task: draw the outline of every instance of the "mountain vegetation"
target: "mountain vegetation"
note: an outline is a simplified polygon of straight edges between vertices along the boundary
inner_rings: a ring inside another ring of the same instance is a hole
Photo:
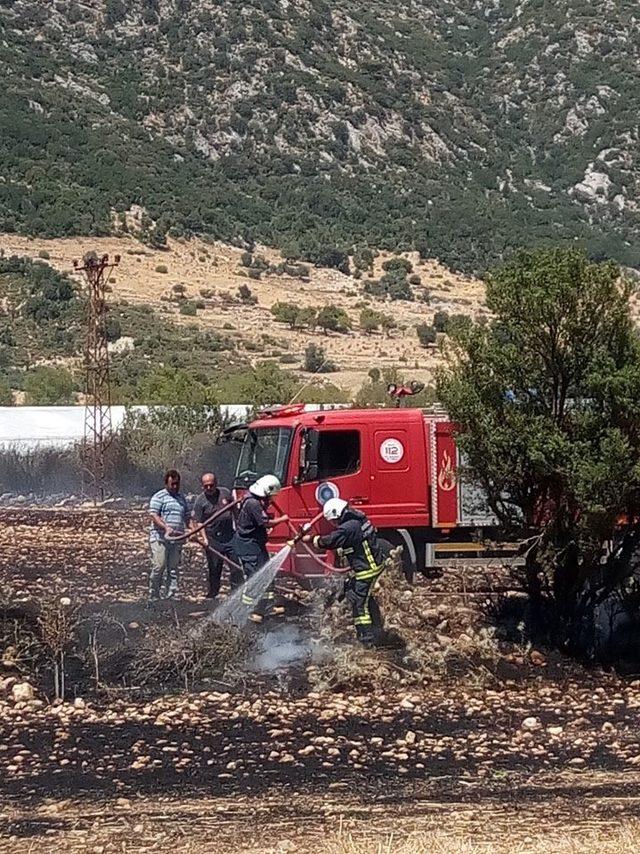
[[[438,257],[455,270],[482,271],[521,245],[582,244],[594,260],[611,257],[626,266],[639,267],[640,214],[637,207],[640,21],[632,0],[571,0],[558,5],[541,0],[479,0],[472,4],[456,0],[336,0],[231,0],[223,4],[194,0],[55,0],[51,3],[1,0],[0,11],[0,207],[0,230],[45,236],[98,235],[130,228],[126,213],[135,204],[144,210],[140,230],[151,245],[162,246],[168,235],[204,234],[252,249],[255,241],[281,248],[286,257],[345,269],[350,254],[366,270],[369,247],[419,250],[423,257]],[[380,285],[388,294],[408,298],[403,270],[389,270]]]

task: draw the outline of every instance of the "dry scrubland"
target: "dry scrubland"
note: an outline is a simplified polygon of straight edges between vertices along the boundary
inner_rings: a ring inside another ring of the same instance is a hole
[[[121,255],[122,260],[112,283],[113,299],[153,305],[177,322],[198,323],[204,328],[222,330],[256,346],[246,354],[255,361],[267,347],[261,337],[266,334],[277,338],[288,352],[301,359],[308,342],[321,343],[341,370],[328,376],[330,381],[350,390],[356,390],[364,382],[371,367],[401,366],[411,378],[430,381],[438,358],[435,348],[425,349],[419,346],[414,327],[418,323],[431,323],[435,311],[441,310],[479,317],[487,310],[483,307],[484,289],[480,281],[454,274],[435,261],[421,262],[416,252],[406,254],[431,296],[431,303],[402,301],[386,302],[372,300],[370,307],[393,314],[399,325],[407,328],[394,331],[388,339],[379,333],[367,337],[357,330],[358,320],[366,275],[359,281],[334,270],[311,267],[309,282],[287,276],[265,275],[259,282],[246,278],[240,262],[242,251],[222,244],[207,244],[200,241],[170,241],[167,251],[150,249],[132,238],[76,238],[49,240],[0,234],[0,246],[7,255],[15,254],[37,259],[41,253],[48,253],[48,262],[62,272],[72,272],[72,260],[80,258],[88,251]],[[351,316],[355,330],[347,335],[298,332],[276,322],[268,309],[277,301],[292,302],[305,306],[320,306],[332,303],[344,307]],[[210,306],[199,311],[197,318],[180,316],[177,304],[164,301],[175,284],[185,285],[187,299],[200,299],[201,289],[213,289],[215,293]],[[234,295],[242,283],[247,283],[258,300],[257,305],[224,305],[220,295],[225,291]],[[283,260],[276,251],[258,246],[254,253],[275,264]],[[375,261],[374,278],[382,276],[382,264],[391,255],[382,253]],[[164,265],[168,273],[156,271]]]
[[[328,605],[325,594],[286,586],[287,618],[269,630],[269,644],[291,629],[315,638],[331,655],[266,672],[239,667],[227,680],[199,685],[190,691],[152,692],[112,686],[97,693],[75,687],[66,703],[52,704],[42,687],[31,700],[13,697],[13,681],[24,677],[3,653],[0,713],[0,851],[96,851],[277,852],[322,851],[338,854],[368,852],[612,852],[636,850],[640,836],[637,808],[640,779],[640,682],[582,668],[549,652],[496,637],[488,621],[487,598],[505,614],[512,585],[506,570],[497,563],[482,568],[452,567],[443,577],[423,581],[412,590],[390,575],[381,593],[392,643],[374,654],[355,651],[341,605]],[[3,510],[0,515],[0,590],[11,588],[14,604],[68,594],[85,616],[107,612],[119,621],[130,644],[138,643],[159,623],[197,626],[207,616],[201,555],[193,550],[185,559],[182,602],[149,611],[143,607],[147,562],[144,514],[134,512]],[[265,628],[255,638],[265,642]]]

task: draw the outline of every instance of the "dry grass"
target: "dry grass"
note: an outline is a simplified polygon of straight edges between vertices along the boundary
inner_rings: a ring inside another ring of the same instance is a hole
[[[412,834],[404,838],[393,834],[373,839],[364,835],[340,832],[328,840],[323,850],[324,854],[552,854],[619,854],[640,850],[640,824],[634,822],[617,831],[603,830],[585,833],[581,831],[568,831],[564,834],[542,833],[522,838],[484,839],[459,837],[452,833],[439,831]]]
[[[168,687],[178,684],[188,691],[203,678],[216,678],[229,677],[230,673],[245,660],[252,643],[251,635],[231,625],[220,625],[212,621],[202,623],[197,632],[178,624],[169,626],[151,626],[142,644],[135,652],[132,670],[134,679],[139,686],[158,685]]]
[[[332,653],[309,669],[309,680],[316,690],[353,690],[367,686],[388,687],[398,684],[419,686],[446,679],[461,679],[481,687],[495,682],[495,670],[502,657],[492,627],[471,624],[468,613],[460,611],[458,621],[439,632],[424,604],[405,580],[400,568],[400,553],[392,556],[391,566],[382,575],[374,593],[383,615],[385,626],[381,647],[373,651],[368,651],[355,644],[350,607],[336,598],[335,591],[317,593],[324,608],[321,635],[325,647]]]

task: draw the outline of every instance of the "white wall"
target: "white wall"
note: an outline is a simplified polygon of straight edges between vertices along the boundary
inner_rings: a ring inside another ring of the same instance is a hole
[[[42,446],[62,448],[68,447],[82,439],[84,434],[85,410],[84,406],[16,406],[12,407],[0,407],[0,448],[11,448],[25,451]],[[250,407],[230,405],[221,407],[222,411],[240,422],[246,415]],[[126,408],[122,406],[111,406],[112,427],[117,430],[124,420]],[[144,411],[147,407],[131,407]]]

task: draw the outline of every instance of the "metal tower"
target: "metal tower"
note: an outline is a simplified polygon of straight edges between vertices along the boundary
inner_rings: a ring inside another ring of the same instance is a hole
[[[106,291],[107,273],[119,264],[120,256],[116,255],[111,263],[107,254],[99,258],[95,252],[85,254],[81,267],[78,261],[73,261],[74,271],[83,273],[89,288],[86,327],[86,338],[84,354],[85,380],[85,412],[84,439],[82,453],[84,470],[83,491],[95,500],[105,498],[105,460],[106,452],[112,440],[111,399],[106,323],[107,316]]]

